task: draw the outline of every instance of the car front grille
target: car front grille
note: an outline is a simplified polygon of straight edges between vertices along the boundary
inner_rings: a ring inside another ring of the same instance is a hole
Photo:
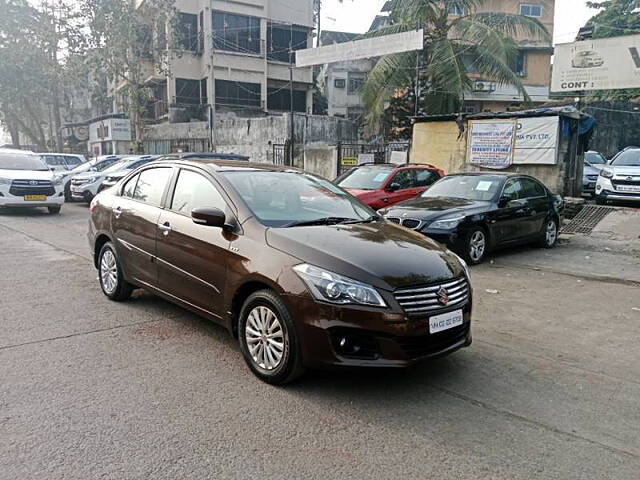
[[[387,217],[386,219],[392,222],[403,226],[407,228],[415,230],[419,229],[422,224],[421,220],[406,218],[408,219],[402,218],[402,219],[395,217]]]
[[[621,185],[626,186],[640,186],[640,177],[637,177],[637,179],[631,180],[626,180],[616,179],[612,180],[612,184],[615,186]]]
[[[434,285],[399,289],[394,292],[394,296],[400,305],[407,314],[413,314],[429,313],[455,306],[462,306],[468,301],[470,293],[468,281],[465,277]]]
[[[14,196],[35,195],[43,195],[50,196],[55,195],[55,189],[51,181],[47,180],[25,180],[19,179],[12,181],[9,193]]]
[[[469,322],[457,327],[441,332],[434,334],[411,337],[398,337],[395,340],[405,353],[409,359],[416,359],[438,353],[466,339],[469,331]]]

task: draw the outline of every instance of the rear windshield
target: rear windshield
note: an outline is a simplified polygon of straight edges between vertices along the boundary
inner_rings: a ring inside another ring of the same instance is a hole
[[[612,165],[617,166],[636,166],[640,167],[640,150],[628,150],[620,154],[612,161]]]
[[[394,167],[375,167],[364,166],[362,167],[356,168],[347,173],[344,177],[337,181],[337,185],[346,189],[369,190],[376,190],[381,188],[385,183],[393,171]]]
[[[11,170],[28,170],[45,171],[49,170],[45,163],[37,156],[28,154],[16,153],[0,153],[0,169]]]

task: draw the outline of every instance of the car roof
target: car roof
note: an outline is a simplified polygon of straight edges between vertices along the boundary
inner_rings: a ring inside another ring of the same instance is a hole
[[[202,152],[192,152],[190,153],[173,153],[162,156],[162,158],[173,159],[206,160],[227,160],[248,161],[250,157],[242,155],[222,153],[218,153],[210,152],[212,153]]]
[[[364,167],[381,167],[394,169],[407,168],[421,168],[436,169],[435,165],[420,163],[394,164],[395,163],[376,163],[366,162],[368,163],[359,164],[353,168]]]
[[[165,163],[169,164],[200,167],[204,166],[216,172],[241,171],[262,171],[285,172],[301,172],[303,171],[295,167],[266,163],[250,162],[246,161],[230,160],[198,159],[173,159],[162,157],[153,164],[161,164]]]

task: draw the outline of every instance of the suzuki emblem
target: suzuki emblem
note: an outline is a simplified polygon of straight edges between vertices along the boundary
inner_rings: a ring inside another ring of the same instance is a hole
[[[444,306],[446,306],[449,302],[449,293],[447,289],[443,287],[442,287],[437,291],[438,302]]]

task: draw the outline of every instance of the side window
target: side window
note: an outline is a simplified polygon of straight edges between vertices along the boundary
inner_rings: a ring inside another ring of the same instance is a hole
[[[541,184],[534,180],[525,178],[521,180],[523,186],[524,192],[524,198],[532,198],[546,196],[546,190]]]
[[[154,206],[160,206],[165,188],[172,173],[172,168],[151,168],[140,173],[139,178],[133,196],[135,200],[141,201]]]
[[[400,187],[402,189],[412,188],[416,187],[416,171],[413,169],[405,169],[395,174],[390,184],[397,183]]]
[[[437,173],[426,169],[421,170],[416,170],[416,187],[425,187],[429,186],[434,183],[440,178]]]
[[[189,170],[181,170],[176,185],[171,206],[171,210],[177,213],[186,215],[190,215],[193,209],[203,207],[213,207],[218,208],[224,212],[226,208],[226,202],[211,181],[202,175]]]
[[[76,167],[82,163],[79,157],[71,156],[67,156],[69,157],[65,157],[66,163],[69,169],[72,169]]]
[[[139,176],[140,175],[136,175],[129,180],[128,180],[124,187],[123,186],[122,195],[123,197],[132,198],[133,198],[138,180]]]
[[[511,200],[516,200],[522,198],[524,198],[522,185],[520,180],[509,180],[506,184],[503,192],[503,196],[507,197]]]

